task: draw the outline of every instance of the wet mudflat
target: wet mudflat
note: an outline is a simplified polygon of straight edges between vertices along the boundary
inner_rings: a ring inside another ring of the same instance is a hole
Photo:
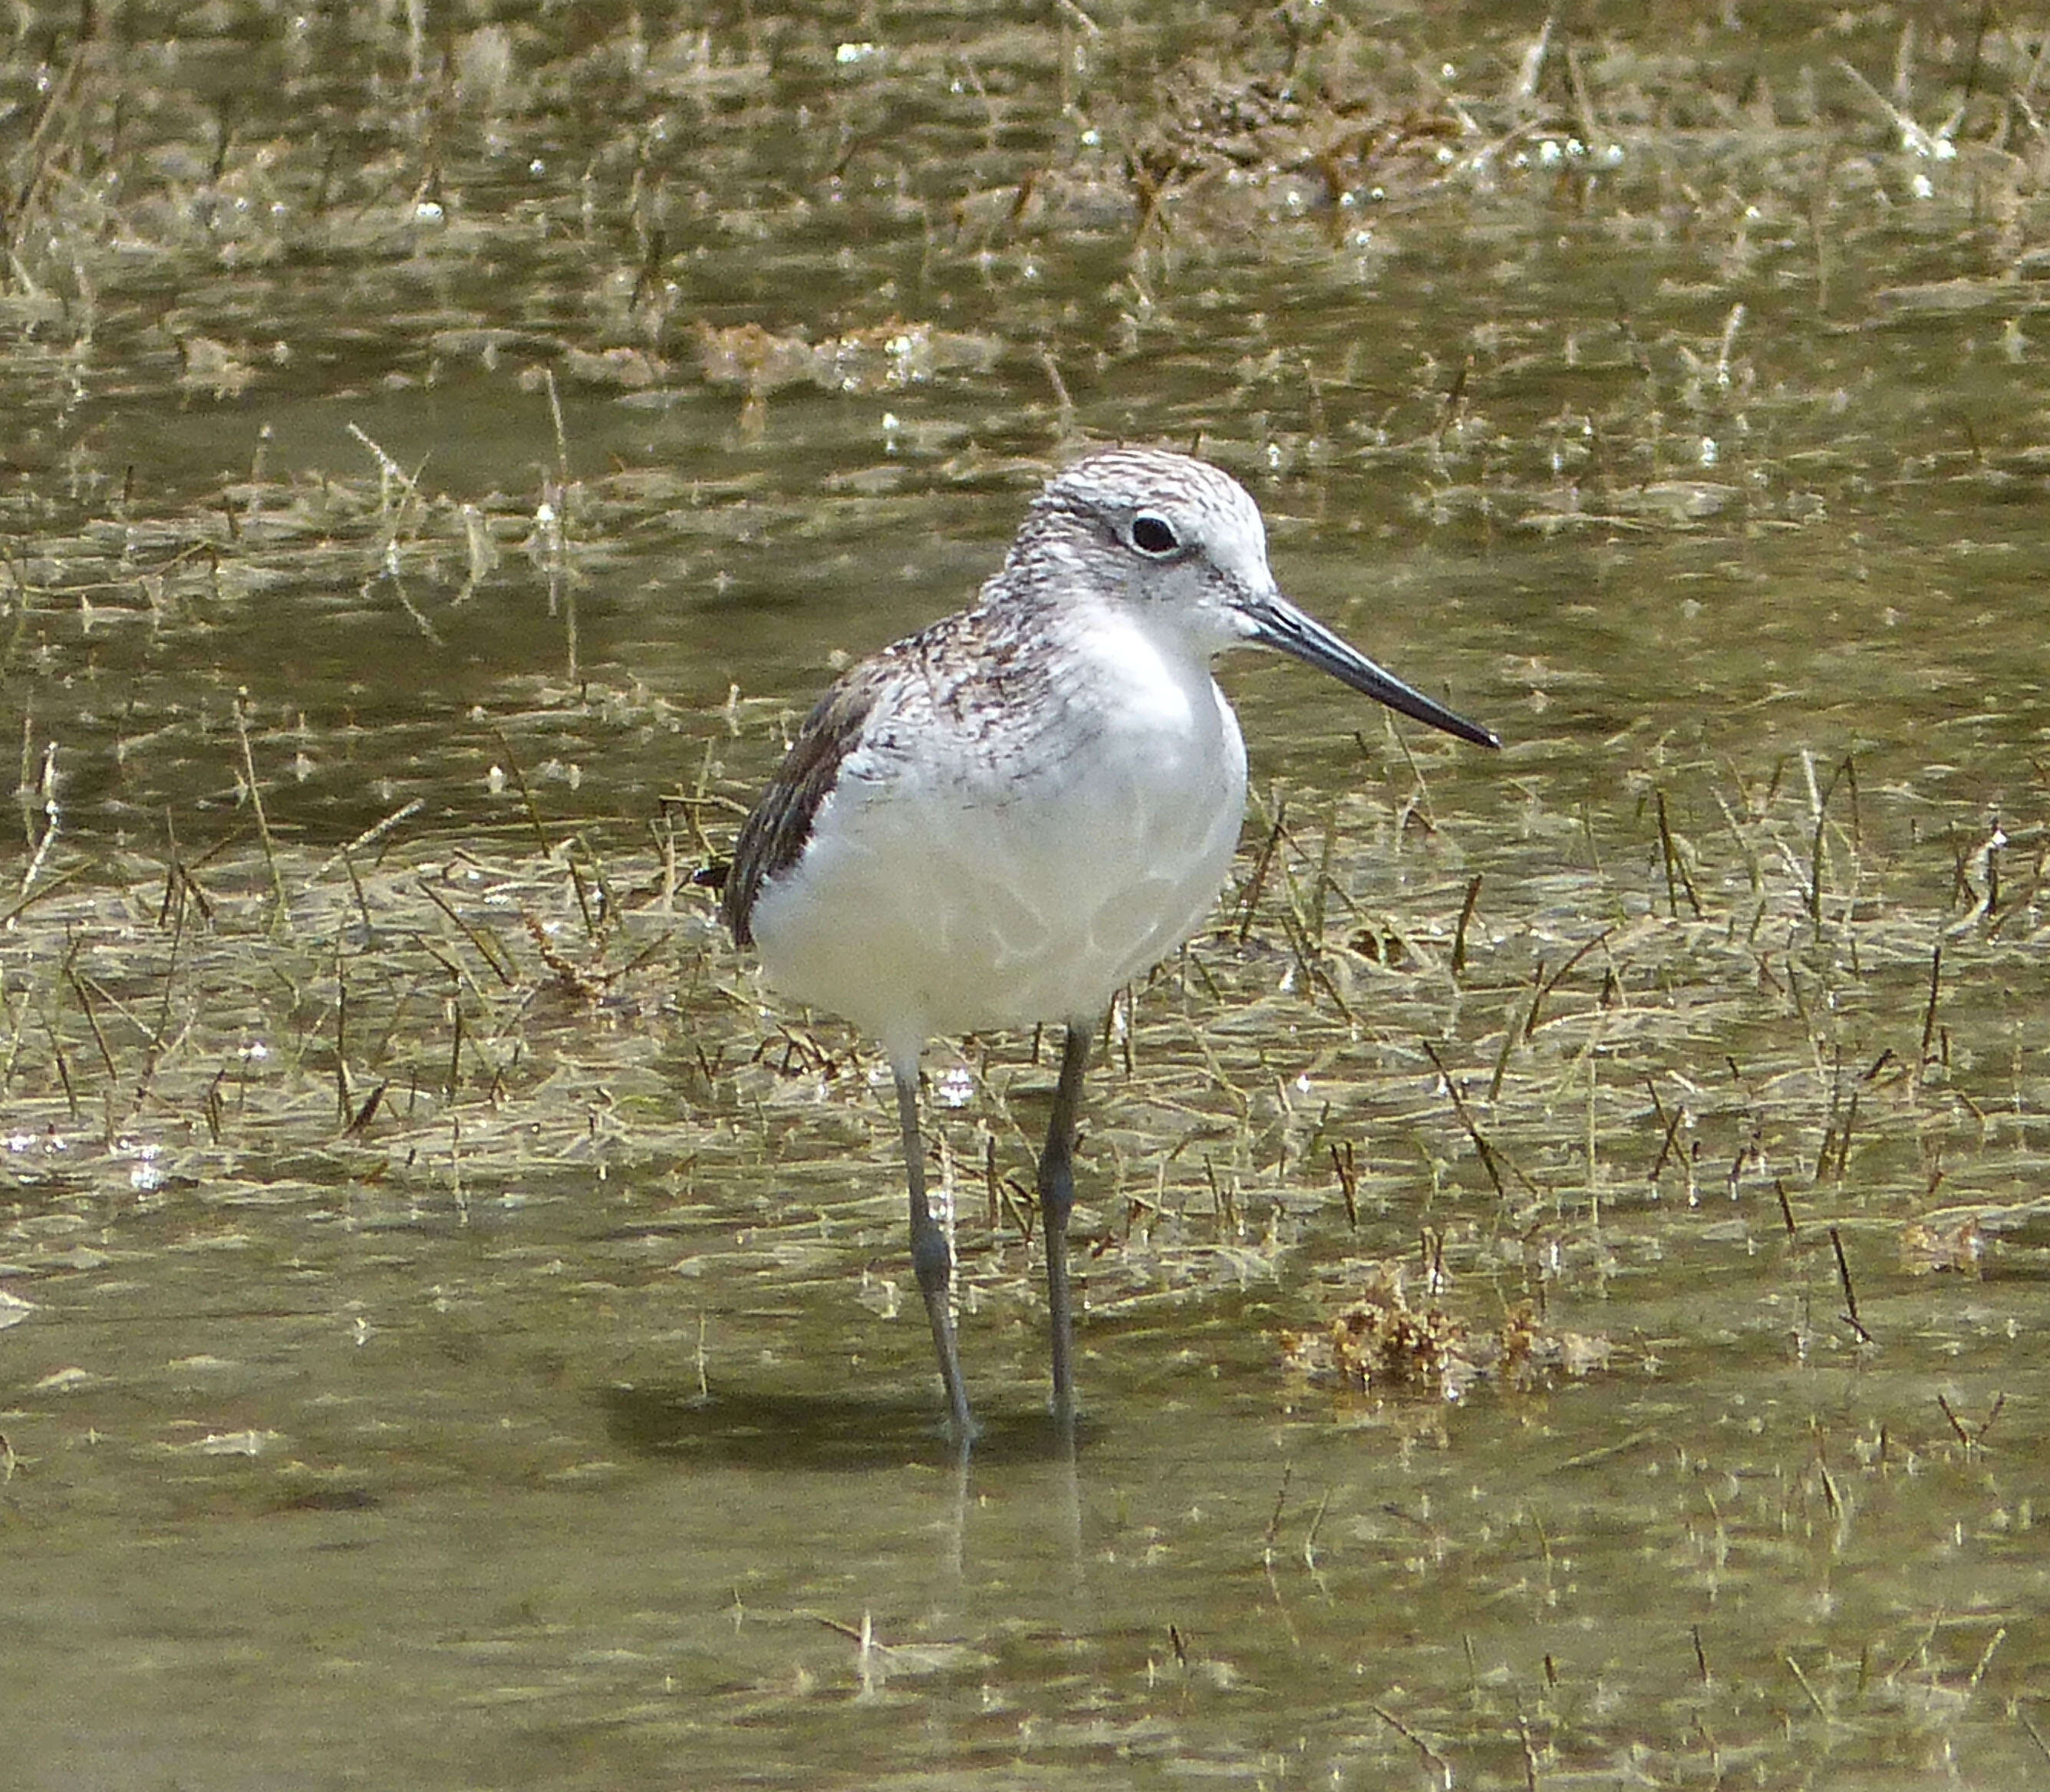
[[[219,6],[179,18],[25,17],[6,61],[0,692],[19,755],[18,839],[0,870],[0,1430],[9,1587],[0,1712],[23,1785],[824,1786],[2029,1784],[2050,1771],[2050,1555],[2033,1527],[2046,1459],[2045,466],[2041,385],[2044,46],[2036,25],[1594,8],[1545,29],[1475,8],[1357,26],[1325,10],[873,16],[325,13]],[[959,1042],[931,1055],[930,1168],[957,1213],[968,1370],[991,1432],[964,1469],[947,1450],[904,1233],[888,1076],[869,1046],[766,997],[696,885],[833,667],[966,600],[1062,455],[1118,438],[1201,447],[1255,490],[1284,586],[1388,664],[1502,732],[1495,758],[1406,730],[1292,664],[1229,663],[1259,793],[1218,921],[1113,1015],[1089,1100],[1077,1227],[1086,1429],[1072,1460],[1050,1436],[1030,1175],[1054,1065],[1030,1037]]]

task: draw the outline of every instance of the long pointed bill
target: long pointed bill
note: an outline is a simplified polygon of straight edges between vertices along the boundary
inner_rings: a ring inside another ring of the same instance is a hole
[[[1404,715],[1481,746],[1499,748],[1499,738],[1491,730],[1467,721],[1367,659],[1336,634],[1275,592],[1243,597],[1234,606],[1249,625],[1250,640],[1290,655]]]

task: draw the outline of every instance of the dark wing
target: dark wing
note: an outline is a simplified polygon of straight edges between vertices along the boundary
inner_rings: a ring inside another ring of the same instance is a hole
[[[778,773],[742,827],[722,895],[719,913],[739,946],[752,945],[751,911],[763,885],[790,867],[803,855],[820,805],[837,782],[842,762],[860,739],[864,723],[877,699],[876,684],[856,674],[830,688],[808,715]]]

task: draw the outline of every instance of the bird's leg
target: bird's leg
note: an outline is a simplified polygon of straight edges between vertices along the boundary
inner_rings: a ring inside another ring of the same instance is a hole
[[[914,1274],[927,1311],[941,1377],[948,1398],[955,1442],[965,1448],[976,1432],[960,1362],[951,1305],[952,1252],[945,1233],[932,1213],[927,1198],[917,1101],[918,1073],[915,1058],[908,1068],[895,1066],[894,1079],[907,1175],[911,1253]]]
[[[1076,1413],[1073,1365],[1073,1317],[1067,1257],[1067,1229],[1074,1201],[1072,1158],[1083,1077],[1089,1055],[1093,1026],[1070,1022],[1067,1026],[1046,1143],[1040,1161],[1037,1187],[1046,1262],[1050,1321],[1054,1414],[1062,1429],[1071,1428]]]

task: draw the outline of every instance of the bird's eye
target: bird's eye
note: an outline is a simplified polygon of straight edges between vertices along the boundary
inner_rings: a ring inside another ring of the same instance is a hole
[[[1164,519],[1153,513],[1143,513],[1134,518],[1128,535],[1132,545],[1143,554],[1156,558],[1171,555],[1180,547],[1180,540],[1173,526]]]

